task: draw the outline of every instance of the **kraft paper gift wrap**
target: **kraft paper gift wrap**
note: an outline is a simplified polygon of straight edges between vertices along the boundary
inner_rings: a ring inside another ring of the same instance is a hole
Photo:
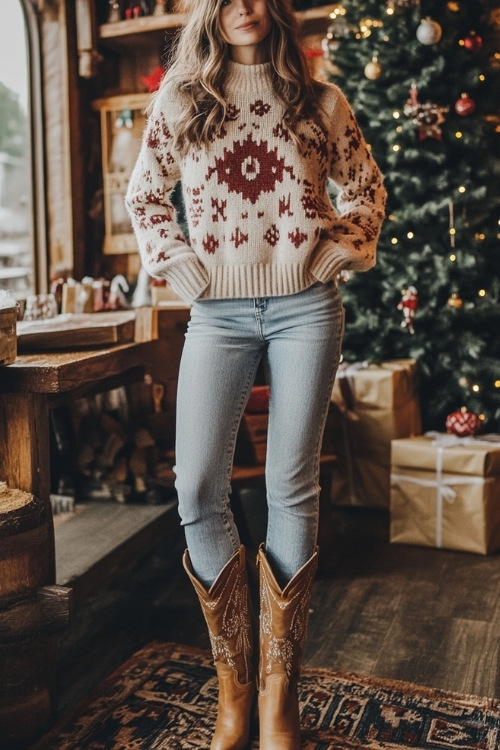
[[[401,359],[374,364],[360,363],[340,366],[332,394],[332,401],[325,434],[324,451],[337,454],[339,460],[333,476],[331,499],[333,504],[389,508],[390,499],[390,467],[391,441],[396,438],[402,438],[421,433],[420,407],[417,388],[417,363],[411,359]]]
[[[500,442],[487,438],[454,438],[445,435],[417,437],[392,441],[392,459],[390,519],[390,542],[420,545],[488,554],[500,549]]]

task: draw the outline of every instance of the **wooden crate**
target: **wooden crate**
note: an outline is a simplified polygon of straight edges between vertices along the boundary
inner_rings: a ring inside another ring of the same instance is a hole
[[[0,365],[8,365],[15,361],[17,354],[17,306],[9,308],[0,308]]]

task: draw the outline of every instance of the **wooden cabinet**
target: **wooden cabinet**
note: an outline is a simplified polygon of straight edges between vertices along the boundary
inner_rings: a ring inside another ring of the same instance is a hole
[[[125,207],[125,196],[130,175],[138,155],[145,123],[144,111],[149,98],[149,94],[130,94],[100,99],[94,102],[94,108],[100,112],[102,160],[103,199],[105,231],[103,253],[108,254],[117,254],[135,252],[137,247],[130,220]]]

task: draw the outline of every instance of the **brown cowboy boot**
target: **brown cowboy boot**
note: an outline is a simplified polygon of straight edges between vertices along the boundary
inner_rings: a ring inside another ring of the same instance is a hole
[[[238,550],[224,567],[208,592],[205,588],[195,577],[191,567],[188,551],[184,553],[183,564],[197,594],[207,623],[218,680],[219,691],[217,720],[210,750],[243,750],[249,739],[251,710],[255,691],[255,685],[252,661],[252,635],[250,603],[244,545]]]
[[[260,576],[260,633],[259,698],[260,750],[300,750],[300,723],[297,686],[300,673],[300,664],[306,637],[310,597],[318,562],[317,549],[307,563],[302,567],[282,590],[277,583],[261,545],[257,559]]]

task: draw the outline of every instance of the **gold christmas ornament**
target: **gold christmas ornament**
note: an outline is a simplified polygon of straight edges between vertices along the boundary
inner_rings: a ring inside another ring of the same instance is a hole
[[[378,55],[374,54],[371,61],[365,66],[364,71],[364,75],[370,80],[377,80],[381,76],[382,72],[382,67],[378,61]]]
[[[458,310],[462,308],[463,306],[463,299],[459,297],[457,293],[452,293],[448,299],[447,302],[448,306]]]

